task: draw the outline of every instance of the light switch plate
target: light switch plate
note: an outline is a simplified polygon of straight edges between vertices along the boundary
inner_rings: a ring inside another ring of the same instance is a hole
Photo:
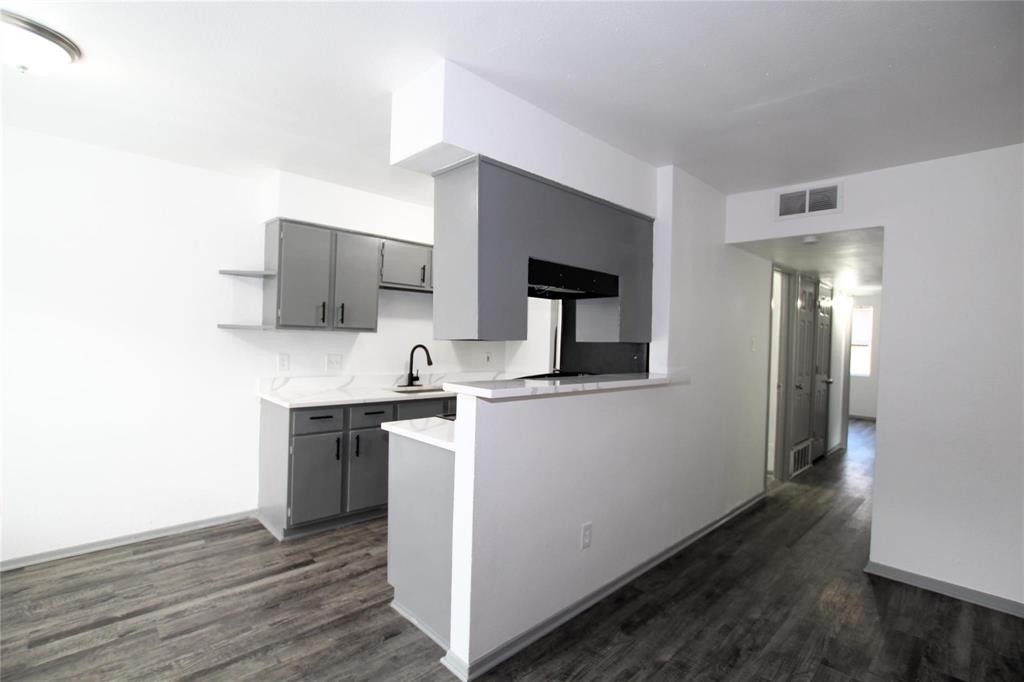
[[[342,360],[343,356],[341,354],[329,353],[325,355],[325,367],[326,371],[340,371],[342,368]]]

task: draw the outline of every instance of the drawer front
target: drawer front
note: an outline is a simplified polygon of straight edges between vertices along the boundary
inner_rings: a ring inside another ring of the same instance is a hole
[[[327,407],[323,408],[311,408],[292,411],[292,435],[298,435],[331,431],[340,431],[344,429],[344,409],[340,407]]]
[[[416,400],[399,403],[397,407],[398,420],[420,418],[441,415],[445,410],[445,399],[428,399],[426,400]]]
[[[379,426],[381,423],[394,420],[394,403],[377,403],[379,404],[362,405],[349,408],[349,428],[354,429],[374,427]]]

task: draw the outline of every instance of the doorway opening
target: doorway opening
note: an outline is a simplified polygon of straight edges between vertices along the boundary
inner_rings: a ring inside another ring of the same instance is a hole
[[[851,350],[851,326],[855,304],[853,294],[880,290],[883,228],[879,227],[743,243],[735,245],[772,260],[771,320],[767,385],[768,408],[766,424],[765,464],[766,489],[796,478],[825,456],[847,449],[851,384],[868,376],[850,376]],[[862,362],[866,345],[857,343],[857,375],[867,374]],[[871,417],[854,410],[853,415]]]

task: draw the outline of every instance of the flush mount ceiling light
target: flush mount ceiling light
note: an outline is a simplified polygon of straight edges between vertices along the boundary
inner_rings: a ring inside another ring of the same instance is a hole
[[[80,48],[66,36],[44,25],[30,19],[6,10],[0,10],[2,19],[0,39],[3,45],[3,62],[24,71],[39,71],[43,72],[71,64],[80,59],[82,55]]]

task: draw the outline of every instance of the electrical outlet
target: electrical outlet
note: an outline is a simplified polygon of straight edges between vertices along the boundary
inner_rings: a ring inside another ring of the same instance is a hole
[[[328,353],[325,357],[325,367],[326,371],[340,371],[342,368],[342,354]]]
[[[278,353],[277,358],[277,370],[280,372],[284,372],[289,371],[290,367],[290,355],[287,353]]]
[[[591,546],[592,538],[592,522],[586,522],[581,526],[580,547],[581,550],[585,550]]]

